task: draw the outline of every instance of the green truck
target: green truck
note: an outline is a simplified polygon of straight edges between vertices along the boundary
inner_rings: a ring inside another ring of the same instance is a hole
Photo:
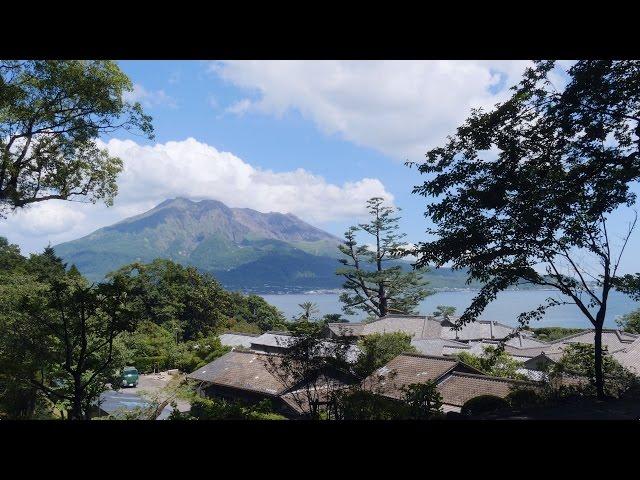
[[[121,383],[122,387],[136,387],[138,383],[139,374],[138,370],[134,367],[129,366],[124,368],[122,374],[121,379]]]

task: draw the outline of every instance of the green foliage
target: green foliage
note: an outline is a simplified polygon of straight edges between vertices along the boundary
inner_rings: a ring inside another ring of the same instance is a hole
[[[529,328],[529,330],[533,332],[536,339],[549,342],[553,341],[584,331],[584,329],[576,328],[554,327],[542,327],[540,328]]]
[[[39,396],[43,396],[57,408],[66,412],[71,419],[86,418],[92,403],[116,376],[124,361],[118,338],[121,333],[134,328],[136,317],[130,306],[126,282],[116,277],[109,283],[88,286],[86,282],[74,272],[67,274],[60,259],[55,256],[52,249],[47,248],[44,253],[20,262],[21,267],[2,275],[0,288],[0,383],[12,385],[5,393],[4,403],[19,400],[19,405],[13,405],[8,409],[25,417],[35,412]]]
[[[517,372],[521,365],[502,349],[491,346],[487,346],[483,348],[483,353],[479,356],[466,352],[461,352],[457,354],[458,360],[479,370],[489,375],[499,377],[526,380],[525,376]]]
[[[325,314],[322,318],[322,322],[327,323],[349,323],[349,320],[345,319],[341,314],[335,313],[333,314]]]
[[[242,403],[213,398],[196,397],[192,400],[190,414],[175,415],[170,419],[186,420],[184,419],[207,420],[283,420],[286,418],[273,411],[273,406],[270,401],[266,399],[254,405],[247,405]]]
[[[198,334],[210,335],[224,330],[239,329],[246,331],[258,332],[271,329],[284,323],[284,318],[280,312],[257,295],[245,296],[236,292],[228,292],[210,275],[201,273],[193,267],[186,267],[165,259],[157,259],[148,264],[136,263],[123,267],[109,276],[125,276],[131,284],[135,293],[136,303],[140,317],[161,326],[170,331],[181,341],[194,340]]]
[[[463,324],[476,319],[501,290],[523,283],[552,287],[568,297],[599,332],[603,327],[610,290],[614,287],[630,295],[639,284],[632,275],[628,281],[616,280],[622,251],[635,225],[633,219],[620,247],[610,242],[606,226],[614,211],[634,205],[637,194],[629,187],[640,179],[640,115],[640,61],[584,60],[575,63],[568,71],[568,83],[559,91],[552,83],[555,61],[539,61],[526,71],[520,83],[514,87],[512,97],[488,112],[476,109],[443,146],[431,149],[417,169],[429,178],[412,191],[430,199],[425,212],[435,225],[426,232],[433,239],[419,244],[413,252],[418,256],[417,266],[447,266],[469,272],[469,278],[485,283],[460,319]],[[546,309],[560,303],[550,297],[544,305],[520,315],[519,320],[523,326],[543,315]],[[599,396],[604,395],[601,361],[595,365]]]
[[[114,61],[72,61],[48,60],[12,61],[2,60],[0,64],[0,178],[0,215],[31,203],[54,199],[66,199],[84,197],[93,202],[102,199],[110,206],[117,192],[116,177],[123,167],[120,158],[110,156],[107,150],[99,147],[96,141],[103,135],[122,129],[127,130],[135,129],[152,138],[151,118],[145,115],[139,103],[129,104],[123,95],[134,88],[131,82]]]
[[[514,388],[507,396],[506,399],[513,408],[520,409],[527,409],[534,408],[542,404],[544,402],[540,389],[537,390],[530,387]]]
[[[392,420],[401,418],[404,414],[406,410],[402,404],[389,399],[367,390],[356,388],[338,392],[335,396],[334,414],[336,419],[343,420]]]
[[[403,332],[393,332],[391,333],[376,333],[371,335],[367,335],[358,342],[361,352],[358,357],[355,367],[357,374],[363,378],[369,375],[386,364],[401,353],[410,352],[416,352],[415,347],[411,345],[411,336]]]
[[[437,305],[436,310],[433,314],[433,316],[437,318],[441,317],[446,320],[447,320],[455,314],[456,308],[457,307],[449,306]]]
[[[595,350],[593,345],[585,344],[568,344],[563,351],[561,359],[550,368],[549,374],[552,380],[567,375],[576,375],[587,380],[584,384],[577,389],[577,394],[589,396],[596,395],[595,360]],[[638,383],[638,378],[622,366],[619,362],[609,355],[606,347],[603,348],[603,356],[604,389],[606,396],[617,398],[623,396],[626,391]]]
[[[127,350],[128,363],[134,366],[142,373],[172,369],[176,368],[185,372],[191,372],[203,366],[221,356],[229,351],[229,347],[222,347],[218,336],[206,336],[202,335],[193,340],[185,341],[176,341],[176,335],[165,328],[146,320],[139,325],[135,332],[125,336],[123,340]]]
[[[627,332],[635,334],[640,334],[640,310],[636,310],[623,316],[621,319],[617,320],[617,323],[620,328]]]
[[[439,413],[442,413],[442,398],[434,381],[428,381],[424,383],[411,384],[403,388],[404,395],[404,402],[407,407],[407,416],[412,419],[428,419]]]
[[[316,303],[307,301],[298,305],[302,311],[300,315],[296,317],[296,321],[303,321],[307,322],[311,321],[315,321],[318,319],[314,316],[319,313],[319,309]]]
[[[503,398],[491,395],[480,395],[469,400],[461,407],[461,415],[471,416],[475,416],[510,408],[509,402]]]
[[[415,313],[416,306],[430,294],[420,272],[416,271],[404,271],[401,265],[389,261],[403,255],[404,250],[403,238],[407,235],[398,233],[399,217],[394,216],[396,209],[384,205],[384,198],[373,197],[366,204],[371,218],[370,222],[352,226],[345,234],[345,242],[337,247],[343,255],[338,261],[343,265],[336,273],[346,278],[343,287],[347,292],[340,294],[340,300],[343,304],[343,311],[349,315],[359,310],[371,316],[382,317],[390,313],[403,314]],[[357,242],[356,237],[357,232],[363,232],[372,237],[373,248]]]
[[[324,405],[333,394],[342,387],[342,379],[351,379],[348,355],[351,345],[346,339],[339,339],[329,342],[324,335],[324,324],[320,322],[298,321],[290,325],[290,336],[286,346],[286,350],[279,356],[266,356],[265,368],[292,394],[291,398],[308,418],[318,419],[327,412],[322,411]]]

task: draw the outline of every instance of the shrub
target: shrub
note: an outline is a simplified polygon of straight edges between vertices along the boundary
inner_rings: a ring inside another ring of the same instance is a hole
[[[508,401],[500,397],[489,395],[480,395],[482,396],[475,397],[467,401],[462,407],[461,412],[463,415],[472,416],[476,416],[482,414],[489,413],[508,408],[510,406]]]
[[[538,393],[531,388],[518,388],[520,389],[513,390],[506,398],[510,405],[515,408],[521,409],[534,407],[542,403],[542,399]]]

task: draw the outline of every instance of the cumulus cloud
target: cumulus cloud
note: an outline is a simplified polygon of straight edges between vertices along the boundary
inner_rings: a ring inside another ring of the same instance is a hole
[[[366,178],[345,182],[340,185],[329,183],[322,177],[301,168],[292,171],[280,172],[258,168],[229,152],[224,152],[191,138],[181,141],[171,141],[163,144],[141,145],[133,141],[113,139],[101,145],[124,160],[124,168],[118,179],[119,191],[113,207],[109,208],[101,204],[55,201],[44,202],[18,212],[0,223],[0,235],[8,236],[10,241],[18,243],[27,251],[39,250],[49,242],[54,244],[80,237],[98,228],[146,211],[168,198],[183,197],[194,199],[217,199],[232,207],[244,207],[266,212],[292,213],[307,221],[320,225],[326,222],[355,218],[365,214],[365,201],[373,196],[381,196],[393,203],[393,197],[378,179]]]
[[[252,106],[252,102],[248,99],[244,98],[232,104],[226,108],[226,112],[234,114],[240,116],[250,110]]]
[[[328,134],[336,134],[359,145],[373,148],[400,160],[420,160],[427,148],[440,144],[466,118],[473,107],[490,108],[496,103],[507,98],[510,86],[517,83],[529,62],[525,61],[224,61],[211,64],[210,69],[225,80],[254,94],[255,98],[244,98],[232,107],[242,114],[250,110],[279,116],[290,110],[296,110],[316,123],[321,130]]]
[[[167,94],[162,89],[153,91],[147,89],[140,84],[136,83],[133,86],[133,91],[124,93],[123,97],[126,102],[140,102],[145,108],[152,108],[156,106],[168,106],[174,108],[177,106],[175,100]]]
[[[295,214],[310,221],[321,222],[346,218],[362,213],[366,200],[375,194],[393,200],[379,179],[366,178],[338,185],[327,183],[324,178],[301,168],[286,172],[276,172],[255,167],[229,152],[223,152],[209,145],[190,138],[183,141],[176,141],[150,146],[140,145],[133,141],[112,139],[105,145],[111,154],[121,157],[126,164],[119,180],[120,193],[116,203],[136,206],[156,203],[170,197],[183,196],[195,199],[215,198],[233,207],[247,207],[262,211],[272,211]]]

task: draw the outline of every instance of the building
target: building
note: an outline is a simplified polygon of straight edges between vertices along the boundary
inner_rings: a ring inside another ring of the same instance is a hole
[[[301,382],[294,385],[287,385],[274,371],[281,359],[280,355],[262,352],[242,350],[235,350],[228,353],[190,374],[187,378],[199,382],[198,393],[203,396],[218,398],[249,404],[255,404],[265,399],[271,400],[276,411],[289,418],[297,418],[305,415],[308,411],[308,402],[305,393],[305,384]],[[351,376],[335,370],[323,372],[322,379],[314,383],[320,392],[317,398],[322,402],[326,392],[349,385],[355,381]]]
[[[440,319],[430,316],[406,315],[387,315],[371,322],[349,323],[328,323],[325,332],[329,338],[345,337],[355,339],[377,333],[384,333],[403,332],[411,336],[415,339],[433,339],[437,338],[462,342],[468,342],[484,340],[503,340],[516,333],[516,329],[495,321],[481,320],[464,325],[458,330],[454,329],[456,318],[446,319]],[[533,333],[525,332],[520,332],[520,338],[530,338]]]
[[[529,347],[522,347],[512,344],[506,344],[505,349],[513,358],[522,362],[525,369],[538,371],[552,363],[559,361],[568,345],[576,344],[595,345],[595,332],[592,328],[539,346]],[[602,331],[602,344],[610,355],[628,369],[636,374],[640,373],[640,335],[633,334],[619,330],[607,329]]]
[[[472,398],[483,395],[491,395],[504,398],[515,388],[524,386],[535,387],[536,383],[489,376],[474,368],[450,357],[415,354],[406,353],[396,357],[362,381],[361,385],[364,389],[393,400],[401,400],[404,396],[403,389],[412,384],[423,383],[434,381],[442,397],[444,412],[459,412],[464,404]]]

